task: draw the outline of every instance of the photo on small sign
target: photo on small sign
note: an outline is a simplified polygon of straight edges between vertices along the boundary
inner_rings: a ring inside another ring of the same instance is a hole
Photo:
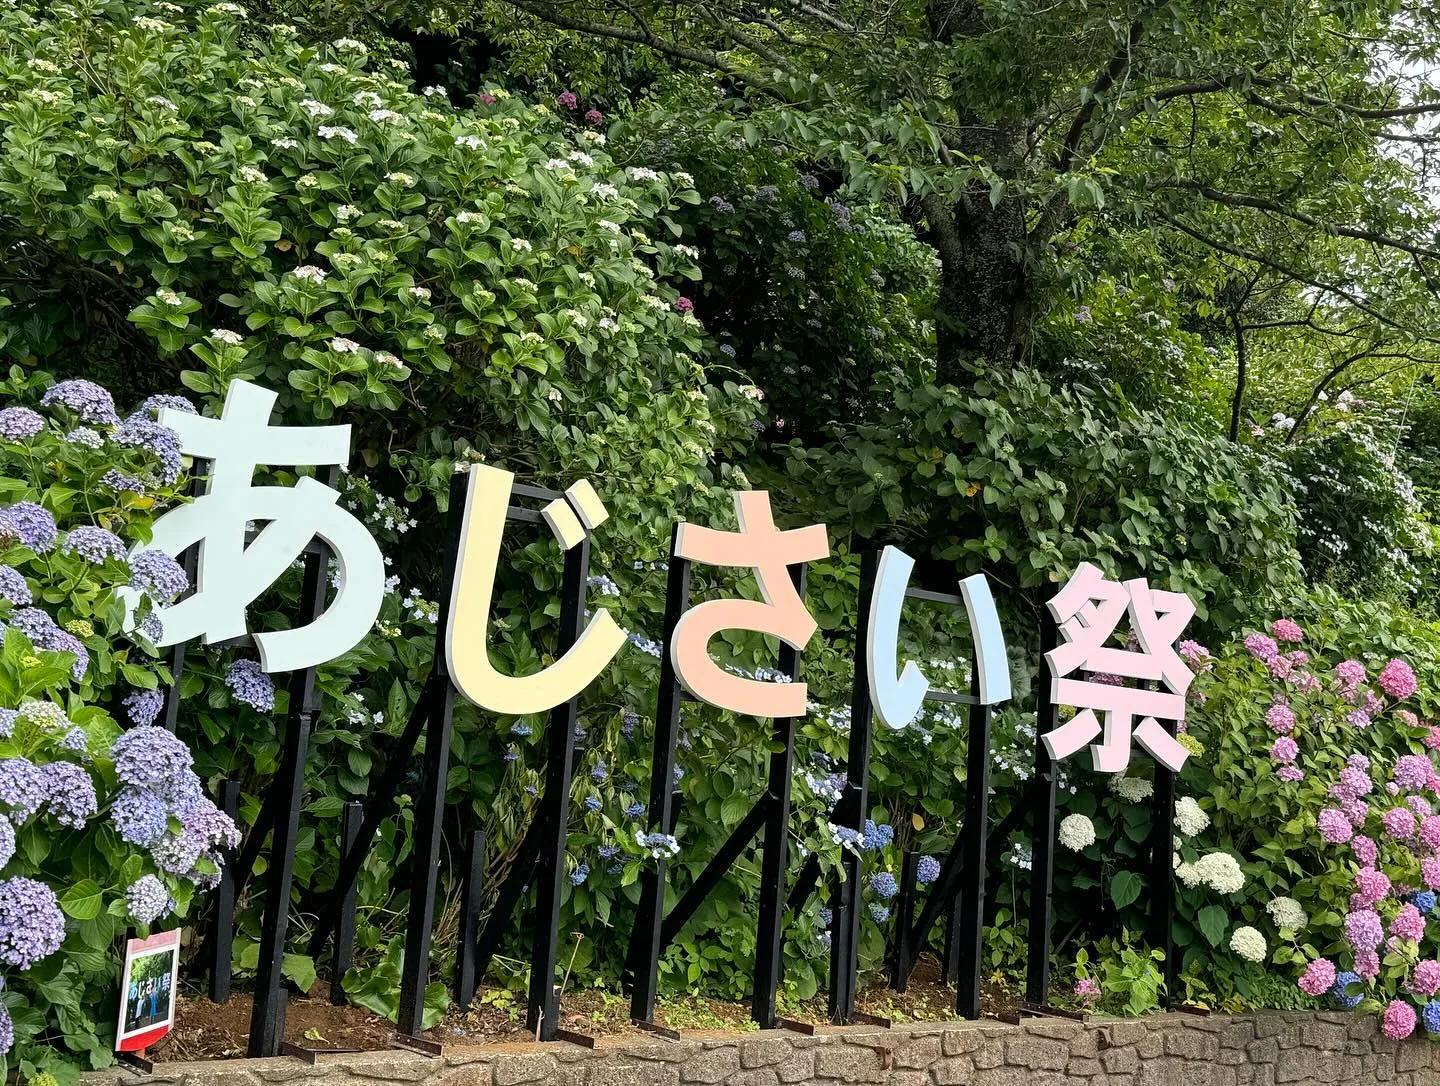
[[[116,1046],[118,1050],[129,1050],[159,1039],[173,1023],[179,959],[179,930],[160,934],[145,940],[131,940],[127,946],[127,955],[120,993],[120,1003]]]

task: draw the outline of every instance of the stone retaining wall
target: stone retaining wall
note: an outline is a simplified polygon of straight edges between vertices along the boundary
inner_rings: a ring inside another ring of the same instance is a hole
[[[156,1066],[154,1081],[187,1086],[376,1086],[380,1083],[456,1086],[772,1086],[809,1083],[899,1086],[1052,1086],[1085,1083],[1095,1086],[1269,1086],[1288,1083],[1440,1085],[1440,1044],[1416,1039],[1397,1044],[1379,1035],[1374,1018],[1337,1013],[1265,1014],[1238,1016],[1160,1015],[1141,1020],[1093,1019],[1085,1023],[1035,1018],[1015,1027],[990,1023],[941,1023],[894,1028],[850,1027],[810,1036],[784,1031],[732,1034],[687,1033],[679,1042],[631,1035],[601,1039],[594,1051],[564,1042],[448,1048],[436,1058],[398,1051],[321,1056],[313,1066],[294,1058],[163,1064]],[[93,1083],[115,1086],[115,1071],[86,1075]],[[120,1082],[133,1086],[144,1080],[121,1070]]]

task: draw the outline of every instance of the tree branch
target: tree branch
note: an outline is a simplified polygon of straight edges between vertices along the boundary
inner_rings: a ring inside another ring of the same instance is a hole
[[[1088,95],[1067,132],[1056,166],[1062,172],[1068,171],[1079,157],[1079,145],[1089,124],[1100,104],[1099,96],[1109,90],[1129,68],[1134,49],[1144,34],[1144,21],[1138,17],[1131,24],[1124,41],[1119,45],[1107,64],[1090,84]]]

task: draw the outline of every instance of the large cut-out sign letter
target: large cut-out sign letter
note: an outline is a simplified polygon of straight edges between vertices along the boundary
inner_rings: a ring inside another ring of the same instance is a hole
[[[899,656],[898,631],[914,560],[898,548],[887,545],[880,555],[867,622],[867,668],[871,701],[876,716],[884,725],[897,730],[907,727],[919,713],[929,688],[928,679],[913,661],[907,661],[897,678],[895,669]],[[984,704],[997,704],[1011,698],[1011,683],[1004,641],[992,595],[983,573],[964,578],[960,584],[974,645],[979,700]]]
[[[446,658],[454,685],[466,698],[483,708],[506,716],[543,712],[577,695],[599,675],[625,642],[625,635],[607,610],[598,609],[574,645],[552,666],[527,676],[504,675],[495,669],[488,656],[489,613],[514,474],[479,464],[470,468],[460,543],[454,575],[446,642]],[[609,515],[589,482],[581,480],[541,511],[563,549],[569,550],[582,542],[587,531],[601,524]]]
[[[800,652],[818,627],[790,579],[787,566],[825,558],[830,553],[824,524],[780,532],[774,524],[767,491],[734,492],[739,532],[727,532],[682,522],[677,535],[676,556],[715,566],[752,566],[764,601],[726,599],[706,601],[687,610],[676,625],[670,647],[671,663],[682,686],[701,701],[739,713],[760,717],[785,718],[805,715],[808,689],[804,683],[773,683],[732,675],[716,664],[707,651],[710,639],[723,630],[743,630],[773,635]]]
[[[1045,655],[1052,678],[1052,701],[1079,709],[1074,717],[1042,737],[1053,760],[1062,760],[1103,735],[1102,742],[1092,747],[1093,766],[1098,772],[1119,773],[1129,766],[1133,720],[1141,717],[1132,735],[1162,765],[1178,773],[1189,754],[1155,719],[1184,721],[1185,694],[1194,675],[1174,646],[1195,611],[1195,603],[1183,593],[1151,589],[1143,578],[1120,583],[1107,579],[1098,567],[1085,561],[1047,606],[1057,623],[1064,642]],[[1105,645],[1127,611],[1140,651]],[[1165,684],[1164,691],[1122,685],[1125,678]],[[1081,681],[1066,677],[1078,669],[1099,677]],[[1103,729],[1095,711],[1104,713]]]
[[[196,593],[172,606],[157,609],[163,633],[156,643],[162,647],[202,637],[207,644],[237,638],[247,633],[246,607],[286,571],[314,537],[325,541],[338,567],[338,589],[322,616],[304,627],[254,634],[264,672],[285,672],[317,665],[344,654],[364,638],[377,616],[383,596],[385,575],[381,551],[361,522],[337,504],[340,494],[312,477],[301,478],[293,488],[251,485],[257,465],[344,466],[349,458],[350,426],[289,427],[269,425],[277,393],[238,379],[229,385],[220,418],[214,419],[162,407],[158,421],[176,432],[183,452],[211,463],[206,493],[193,502],[170,510],[154,523],[151,542],[143,546],[177,556],[194,543],[200,546]],[[265,525],[247,547],[246,521]],[[128,590],[120,594],[133,613],[139,597]]]

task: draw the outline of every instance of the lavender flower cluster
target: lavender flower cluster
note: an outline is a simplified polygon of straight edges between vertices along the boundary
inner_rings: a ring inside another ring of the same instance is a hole
[[[111,807],[111,821],[124,841],[146,848],[159,869],[205,887],[215,884],[216,876],[205,868],[223,865],[223,852],[238,846],[239,834],[234,822],[208,799],[193,769],[193,758],[185,744],[163,728],[148,725],[131,728],[116,739],[111,752],[121,788]],[[178,834],[169,828],[172,817],[182,825]]]
[[[44,651],[70,653],[76,657],[72,667],[72,676],[77,683],[84,678],[89,666],[89,654],[86,648],[75,636],[60,628],[46,612],[33,607],[25,607],[15,610],[9,617],[9,623],[25,635],[36,649]],[[0,622],[0,630],[6,623]]]
[[[16,877],[0,881],[0,961],[19,969],[28,969],[59,949],[64,939],[64,918],[54,892],[44,883],[29,878]]]
[[[253,660],[241,659],[233,662],[227,672],[225,680],[235,699],[261,712],[273,711],[275,704],[275,690],[273,680],[261,670],[259,664]]]

